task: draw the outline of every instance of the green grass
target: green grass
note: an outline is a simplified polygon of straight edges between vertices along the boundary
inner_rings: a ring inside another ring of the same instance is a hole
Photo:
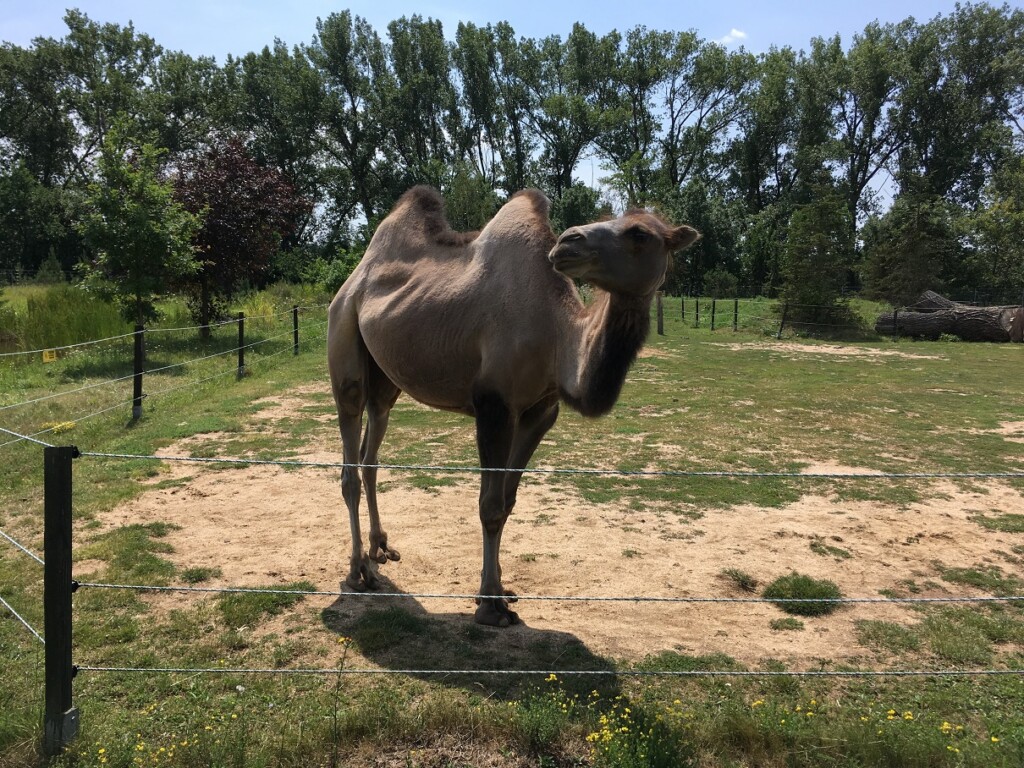
[[[323,766],[367,763],[416,766],[524,765],[879,766],[1018,766],[1024,763],[1024,687],[1019,676],[975,678],[808,678],[688,677],[693,671],[786,671],[787,664],[768,658],[738,661],[728,636],[706,638],[713,651],[695,656],[670,646],[639,662],[602,656],[571,635],[575,621],[600,622],[600,612],[563,613],[520,607],[527,626],[504,632],[470,623],[471,603],[322,609],[297,595],[182,596],[81,588],[75,595],[75,662],[98,666],[322,668],[377,666],[388,674],[370,677],[79,673],[74,697],[83,714],[81,737],[52,766],[72,768],[166,764],[184,766]],[[669,299],[664,337],[653,336],[609,417],[590,421],[565,410],[533,461],[534,466],[690,470],[798,470],[813,461],[879,470],[1016,472],[1024,450],[1001,438],[999,424],[1024,419],[1016,379],[1005,374],[1019,362],[1019,347],[988,345],[896,342],[861,336],[857,346],[895,354],[842,356],[783,349],[766,337],[774,321],[741,320],[740,330],[702,328],[680,320],[678,299]],[[28,432],[60,423],[52,439],[98,452],[148,454],[187,438],[194,455],[292,456],[322,431],[336,442],[336,427],[316,420],[331,412],[322,340],[293,358],[286,339],[269,343],[247,358],[252,375],[236,382],[230,353],[147,377],[144,419],[128,427],[127,387],[103,387],[5,412],[4,426]],[[537,481],[574,499],[579,510],[527,518],[560,542],[560,525],[601,505],[690,525],[738,504],[771,513],[814,492],[842,502],[879,501],[894,515],[917,514],[911,505],[950,493],[943,483],[857,480],[559,477]],[[925,606],[890,621],[871,618],[871,607],[854,606],[859,657],[841,664],[825,658],[807,665],[820,670],[969,668],[1024,669],[1024,617],[1018,606]],[[166,524],[112,523],[109,511],[150,489],[173,489],[190,481],[166,477],[154,462],[88,457],[75,461],[75,552],[99,580],[202,585],[221,577],[216,568],[174,568]],[[0,766],[41,766],[42,647],[15,620],[0,621]],[[403,397],[395,409],[381,458],[398,463],[476,464],[471,420],[416,407]],[[0,366],[0,406],[105,381],[131,370],[120,348]],[[41,553],[41,453],[37,445],[0,447],[0,527]],[[893,594],[1021,593],[1021,567],[1004,558],[919,572],[892,571]],[[42,626],[42,588],[37,565],[0,541],[0,594],[36,626]],[[230,326],[204,344],[188,332],[150,338],[155,367],[231,350]],[[408,675],[394,670],[456,668],[591,669],[603,675],[546,681],[546,676]],[[839,542],[823,530],[806,555],[809,569],[850,568],[862,554],[851,534]],[[975,516],[978,535],[1001,534],[1000,548],[1024,558],[1016,509],[991,509]],[[772,636],[772,642],[818,638],[819,620],[783,616],[731,631]],[[322,385],[291,423],[268,420],[263,405],[312,382]],[[571,569],[576,548],[559,546],[562,557],[539,551],[506,558],[507,569]],[[475,481],[423,473],[393,477],[388,482],[433,491],[447,485],[475,500]],[[608,568],[642,569],[653,555],[625,540]],[[758,588],[751,573],[732,567],[722,577],[742,591]],[[678,677],[630,677],[614,671],[679,671]],[[541,631],[529,624],[540,613],[559,628]],[[771,301],[751,303],[751,312],[771,317]],[[232,468],[203,467],[188,472],[219,472],[232,483]],[[942,523],[921,515],[923,536]],[[791,585],[784,596],[810,596]],[[879,308],[857,305],[866,318]],[[980,494],[987,485],[960,485]]]
[[[263,617],[277,615],[301,601],[305,596],[277,592],[261,593],[229,593],[219,597],[219,607],[225,623],[231,630],[254,625]],[[306,580],[285,585],[261,587],[268,590],[311,591],[317,588]]]
[[[764,598],[774,601],[779,608],[788,613],[803,616],[818,616],[827,615],[837,610],[839,604],[834,602],[786,602],[791,600],[832,601],[843,596],[837,585],[829,580],[817,579],[796,572],[780,577],[766,586],[762,592]]]

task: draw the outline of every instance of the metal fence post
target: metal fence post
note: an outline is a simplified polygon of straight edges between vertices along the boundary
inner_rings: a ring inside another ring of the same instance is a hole
[[[663,291],[657,291],[656,294],[657,335],[664,335],[664,313],[663,298],[664,294]]]
[[[245,373],[245,353],[244,326],[245,316],[244,312],[238,312],[238,349],[237,378],[240,379],[244,377]]]
[[[713,331],[715,330],[716,314],[716,299],[713,297],[711,307],[711,330]]]
[[[698,328],[700,321],[700,301],[698,296],[694,301],[695,309],[695,319],[694,328]]]
[[[44,675],[45,679],[44,750],[47,755],[57,755],[78,733],[79,713],[72,703],[72,682],[74,675],[72,660],[72,511],[72,461],[79,455],[77,447],[44,447],[44,624],[45,646]]]
[[[299,355],[299,309],[298,305],[293,305],[292,313],[293,325],[293,355]]]
[[[739,301],[737,297],[735,300],[734,298],[733,317],[733,330],[735,333],[738,329],[738,305]]]
[[[134,333],[133,397],[132,420],[136,421],[140,419],[142,415],[143,385],[143,375],[145,364],[145,327],[141,325],[136,325]]]

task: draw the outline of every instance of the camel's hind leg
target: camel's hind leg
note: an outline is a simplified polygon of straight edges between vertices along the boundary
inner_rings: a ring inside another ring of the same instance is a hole
[[[374,466],[378,460],[378,452],[388,426],[390,413],[401,391],[383,373],[371,357],[368,361],[370,386],[367,405],[367,423],[361,450],[361,464]],[[372,466],[363,466],[362,474],[370,525],[368,558],[371,563],[383,564],[388,560],[400,560],[400,552],[388,546],[388,537],[380,522],[376,493],[377,469]]]

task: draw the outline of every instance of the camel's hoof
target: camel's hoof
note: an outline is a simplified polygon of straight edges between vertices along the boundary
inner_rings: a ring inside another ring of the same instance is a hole
[[[400,555],[398,551],[389,547],[385,539],[377,545],[371,548],[370,560],[371,559],[379,564],[384,564],[388,561],[396,561],[400,560]]]
[[[361,578],[362,577],[354,577],[350,575],[342,582],[341,587],[343,592],[347,588],[350,590],[358,592],[362,592],[366,591],[366,587]]]
[[[477,609],[474,616],[475,622],[479,624],[501,628],[505,628],[520,622],[516,612],[509,610],[504,600],[498,605],[496,600],[485,600]]]

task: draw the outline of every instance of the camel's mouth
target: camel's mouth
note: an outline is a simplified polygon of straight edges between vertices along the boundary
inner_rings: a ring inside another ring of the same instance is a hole
[[[587,273],[590,260],[587,256],[557,245],[549,254],[548,258],[556,271],[571,278],[581,278]]]

